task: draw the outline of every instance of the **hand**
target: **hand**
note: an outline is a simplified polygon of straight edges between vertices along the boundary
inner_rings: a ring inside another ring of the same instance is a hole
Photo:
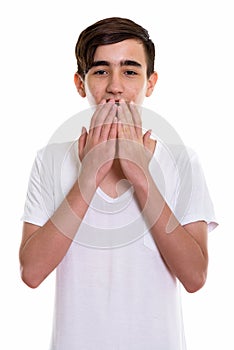
[[[148,172],[149,163],[152,156],[153,149],[152,148],[152,141],[150,138],[151,132],[149,129],[144,135],[142,131],[142,126],[141,117],[137,108],[137,106],[132,103],[128,104],[121,100],[118,109],[118,155],[122,169],[126,177],[133,185],[143,180]]]
[[[101,182],[105,177],[109,171],[115,158],[116,152],[117,124],[117,120],[116,115],[117,111],[117,107],[114,100],[109,100],[108,102],[104,101],[98,106],[91,120],[89,132],[84,128],[81,136],[80,136],[78,144],[79,148],[79,156],[82,163],[80,175],[87,182],[96,189]]]

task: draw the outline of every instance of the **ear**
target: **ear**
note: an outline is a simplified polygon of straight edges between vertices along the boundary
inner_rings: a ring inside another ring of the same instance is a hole
[[[76,88],[78,92],[81,97],[86,97],[85,86],[84,87],[84,82],[80,75],[77,73],[75,73],[74,77],[74,81]]]
[[[153,91],[158,79],[158,75],[157,72],[153,72],[149,78],[147,84],[146,95],[144,96],[149,97],[152,93]]]

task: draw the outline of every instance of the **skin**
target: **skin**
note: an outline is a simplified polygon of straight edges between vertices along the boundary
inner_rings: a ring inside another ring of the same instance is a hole
[[[188,292],[195,292],[203,286],[206,279],[208,262],[207,241],[207,223],[200,221],[183,226],[178,222],[160,194],[149,172],[149,163],[156,144],[150,137],[150,130],[142,134],[141,120],[137,105],[142,104],[144,98],[151,95],[157,81],[157,75],[155,71],[148,79],[146,73],[146,59],[142,44],[134,39],[130,39],[115,44],[100,46],[96,50],[94,58],[95,65],[87,72],[84,82],[77,73],[74,78],[77,90],[81,97],[86,97],[91,105],[97,105],[96,110],[92,118],[89,130],[83,129],[79,141],[79,156],[82,162],[82,166],[78,179],[61,205],[50,220],[42,227],[24,223],[22,241],[20,249],[20,258],[22,278],[26,284],[33,288],[37,287],[54,269],[61,261],[69,248],[75,234],[89,206],[91,200],[98,186],[110,196],[116,197],[126,190],[126,184],[133,185],[135,193],[145,219],[151,228],[151,232],[166,265],[173,275],[179,279]],[[61,222],[61,212],[66,213]],[[69,235],[62,234],[63,228]]]

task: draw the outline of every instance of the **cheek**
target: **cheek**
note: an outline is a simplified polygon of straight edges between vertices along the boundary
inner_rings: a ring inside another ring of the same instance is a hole
[[[134,99],[135,103],[139,103],[138,104],[142,103],[146,95],[147,85],[147,83],[142,81],[137,84],[132,90],[132,99]]]
[[[100,90],[98,89],[93,86],[91,85],[93,84],[86,83],[85,87],[86,95],[87,98],[90,104],[97,104],[99,102],[100,98]]]
[[[142,90],[136,90],[134,93],[134,97],[133,95],[132,99],[136,104],[142,104],[143,101],[145,97],[145,89],[140,89]]]

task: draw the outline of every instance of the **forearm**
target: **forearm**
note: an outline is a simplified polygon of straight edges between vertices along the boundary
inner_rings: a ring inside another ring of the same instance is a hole
[[[76,234],[87,210],[97,187],[109,172],[112,166],[116,151],[116,142],[117,128],[116,117],[117,107],[113,98],[107,103],[103,100],[100,106],[98,106],[91,120],[89,133],[84,127],[78,141],[78,153],[82,164],[79,170],[78,180],[60,206],[44,226],[37,229],[28,228],[28,232],[23,234],[23,238],[20,250],[20,257],[22,277],[26,283],[35,286],[39,285],[48,274],[60,263],[70,246],[74,237]]]
[[[198,290],[204,283],[206,278],[208,257],[207,252],[202,250],[201,247],[197,241],[177,220],[157,188],[150,174],[148,173],[144,181],[140,180],[138,184],[135,184],[135,190],[140,205],[142,209],[142,213],[146,221],[157,246],[165,262],[173,275],[177,277],[188,291],[192,292]]]
[[[89,206],[93,193],[81,191],[78,182],[76,182],[64,200],[51,218],[47,221],[45,225],[39,228],[29,236],[26,240],[22,242],[20,250],[20,260],[22,277],[26,284],[30,285],[32,287],[37,287],[54,269],[61,261],[67,252]]]

